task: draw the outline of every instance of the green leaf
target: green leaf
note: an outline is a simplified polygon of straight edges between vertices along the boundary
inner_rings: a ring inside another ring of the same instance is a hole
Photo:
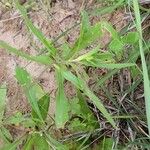
[[[25,91],[26,96],[32,108],[38,115],[41,120],[42,122],[43,120],[38,104],[38,99],[36,95],[36,90],[33,84],[30,76],[27,71],[20,67],[17,67],[16,70],[16,77],[18,81],[24,89]]]
[[[50,96],[47,94],[43,96],[43,97],[38,100],[38,104],[43,120],[47,119],[46,118],[48,113],[50,100]],[[33,110],[32,111],[32,117],[35,119],[40,119],[37,113]]]
[[[100,150],[112,150],[113,148],[113,143],[114,143],[113,139],[109,138],[104,138],[99,147],[100,148],[102,149]]]
[[[133,63],[117,63],[119,64],[115,63],[105,63],[104,61],[104,63],[98,60],[94,60],[92,61],[84,61],[83,64],[87,66],[90,66],[99,68],[114,69],[120,69],[134,66],[136,65]]]
[[[115,5],[108,7],[109,6],[105,7],[103,6],[102,8],[98,8],[93,10],[91,13],[93,15],[99,15],[97,16],[106,14],[111,13],[117,9],[119,7],[123,5],[124,5],[124,0],[119,0],[117,4],[116,2]]]
[[[11,46],[5,42],[0,40],[0,48],[2,48],[6,49],[9,53],[13,53],[14,54],[22,57],[27,59],[28,60],[34,61],[38,63],[40,63],[46,65],[50,65],[52,61],[50,57],[46,55],[34,56],[28,55],[30,54],[25,53],[21,50],[19,50]]]
[[[5,139],[5,141],[9,141],[9,142],[13,140],[13,138],[9,131],[9,130],[2,126],[1,127],[1,132],[3,135]]]
[[[81,108],[82,117],[83,116],[87,119],[90,115],[91,117],[91,121],[94,120],[92,121],[96,121],[96,119],[93,114],[89,108],[84,96],[82,94],[78,89],[77,94],[77,96],[79,100],[79,104]]]
[[[117,55],[118,55],[122,54],[123,46],[124,46],[122,42],[123,41],[117,40],[119,39],[114,39],[114,41],[113,39],[109,45],[110,50],[116,54]]]
[[[113,27],[112,25],[105,21],[102,21],[101,23],[101,27],[106,30],[110,33],[113,39],[118,39],[119,41],[120,38],[117,32]]]
[[[69,120],[69,116],[68,114],[69,108],[69,104],[67,99],[65,95],[64,86],[64,76],[63,78],[62,73],[60,69],[58,69],[60,68],[56,69],[56,78],[58,86],[58,89],[56,97],[56,108],[55,119],[56,127],[59,128],[64,128],[65,123]]]
[[[82,21],[81,25],[80,34],[79,38],[78,38],[69,54],[68,53],[67,59],[69,59],[74,56],[77,52],[87,47],[93,42],[97,40],[102,34],[101,25],[100,23],[95,24],[94,26],[90,26],[88,16],[87,18],[87,13],[84,11],[82,14]]]
[[[111,123],[113,127],[117,127],[115,125],[115,123],[112,117],[108,112],[101,101],[89,88],[84,82],[84,80],[82,80],[75,76],[75,75],[68,71],[62,71],[62,73],[65,79],[71,82],[72,82],[72,85],[73,83],[76,87],[77,88],[83,91],[85,95],[87,95],[90,99],[97,107],[102,113],[104,116],[108,121],[109,122]],[[78,86],[81,85],[83,86]]]
[[[71,50],[71,48],[70,48],[68,43],[66,41],[61,47],[62,51],[61,55],[65,60],[66,58],[69,54]]]
[[[19,4],[18,0],[16,1],[16,5],[17,9],[19,9],[20,12],[25,22],[25,23],[27,26],[32,32],[40,41],[45,46],[52,56],[55,56],[56,52],[56,50],[50,41],[46,39],[46,38],[40,30],[36,28],[28,17],[26,11],[26,10],[23,6]]]
[[[144,53],[143,42],[143,37],[142,32],[141,19],[139,7],[139,2],[136,0],[134,0],[133,3],[134,10],[136,21],[136,27],[139,34],[139,49],[141,57],[142,65],[143,72],[144,86],[144,93],[145,99],[146,113],[148,126],[149,136],[150,134],[150,116],[149,118],[150,114],[150,82],[147,66],[145,57]]]
[[[93,55],[98,53],[99,49],[99,46],[90,51],[84,54],[73,60],[72,61],[72,62],[76,62],[84,60],[88,60],[94,57],[93,56]]]
[[[128,34],[122,37],[122,39],[123,43],[128,44],[136,44],[134,43],[138,42],[139,38],[139,34],[136,32],[129,32]]]
[[[79,99],[75,98],[74,98],[71,100],[70,101],[69,105],[70,103],[70,110],[72,115],[79,115],[80,117],[81,113],[81,106],[79,104]]]
[[[28,137],[27,141],[24,146],[23,149],[24,150],[34,150],[32,149],[39,150],[49,150],[49,146],[47,142],[45,137],[44,136],[39,134],[40,133],[34,133]]]
[[[64,145],[53,138],[52,138],[50,134],[45,133],[45,138],[46,136],[47,142],[48,140],[50,145],[53,149],[60,150],[69,150],[69,148],[66,148],[68,147]]]
[[[74,75],[72,73],[68,71],[62,71],[63,77],[74,84],[78,89],[82,89],[82,85],[79,79]]]
[[[0,85],[0,125],[1,125],[4,113],[6,102],[6,94],[7,88],[6,90],[6,85],[2,85],[1,87]]]
[[[22,125],[25,127],[34,127],[35,125],[35,124],[30,116],[28,119],[26,116],[22,115],[22,113],[18,112],[15,114],[14,114],[11,116],[5,119],[4,120],[4,124],[7,125],[13,124],[17,126],[21,124]]]

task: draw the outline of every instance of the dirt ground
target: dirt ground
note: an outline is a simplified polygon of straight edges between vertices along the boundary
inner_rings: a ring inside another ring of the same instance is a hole
[[[15,67],[18,65],[26,68],[27,70],[36,81],[40,83],[45,90],[51,94],[51,102],[50,109],[49,113],[53,115],[55,110],[55,98],[54,96],[57,89],[55,82],[55,75],[54,71],[50,68],[45,69],[45,66],[38,65],[37,63],[29,62],[24,59],[18,57],[7,53],[4,49],[0,49],[0,85],[3,81],[7,83],[8,92],[7,97],[7,106],[5,115],[9,116],[13,114],[18,111],[23,113],[27,113],[30,109],[26,99],[19,85],[18,85],[14,76],[15,74]],[[74,2],[71,0],[62,0],[64,1],[59,1],[55,3],[48,13],[42,10],[38,11],[33,11],[30,16],[35,25],[39,27],[48,38],[55,39],[56,37],[79,21],[80,15],[80,10],[82,9],[83,5],[82,1],[78,0]],[[37,39],[30,34],[24,24],[24,23],[19,14],[18,11],[14,10],[5,11],[0,8],[0,40],[5,41],[15,47],[33,55],[38,54],[38,51],[41,46]],[[124,11],[117,11],[112,15],[107,15],[102,18],[111,21],[114,26],[119,30],[123,27],[126,22],[124,19],[125,17]],[[77,28],[72,31],[63,38],[56,42],[58,45],[66,40],[70,43],[74,42],[78,34],[79,29]],[[100,40],[104,47],[109,41],[110,37],[108,33]],[[73,91],[68,84],[65,91],[71,95]],[[101,17],[94,17],[91,19],[93,23],[101,20]],[[88,5],[92,5],[92,1],[89,1]]]

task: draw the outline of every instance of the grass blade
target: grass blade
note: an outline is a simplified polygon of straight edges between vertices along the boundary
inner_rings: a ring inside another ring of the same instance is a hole
[[[45,122],[48,113],[50,100],[50,96],[47,94],[45,95],[38,100],[38,105],[43,119]],[[38,120],[39,119],[40,119],[37,114],[33,109],[32,111],[32,116],[33,118]]]
[[[22,68],[18,67],[16,69],[16,77],[21,86],[24,88],[25,92],[25,93],[30,104],[32,108],[37,114],[42,122],[43,120],[42,115],[39,108],[37,95],[36,94],[36,90],[34,85],[32,85],[32,81],[30,76],[27,72],[27,71]]]
[[[56,78],[58,86],[58,91],[56,97],[56,106],[55,121],[57,128],[63,128],[65,124],[69,119],[68,113],[69,109],[69,104],[67,99],[65,95],[64,87],[63,83],[64,85],[64,77],[63,77],[60,69],[58,69],[60,68],[56,69]]]
[[[40,41],[40,42],[44,44],[44,45],[53,57],[54,55],[55,57],[56,51],[56,50],[50,41],[46,39],[46,38],[40,30],[36,28],[28,17],[26,11],[26,9],[22,6],[19,4],[18,0],[16,2],[16,3],[17,10],[18,8],[20,12],[25,22],[25,23],[27,26],[32,32]]]
[[[94,9],[91,13],[93,17],[94,16],[97,15],[95,16],[102,15],[106,14],[111,13],[119,7],[123,5],[124,5],[124,0],[120,0],[119,2],[114,5],[109,7],[99,8],[95,10]]]
[[[101,68],[112,69],[122,69],[123,68],[135,66],[135,64],[133,63],[121,63],[117,64],[113,63],[115,64],[111,63],[113,64],[105,63],[96,62],[96,59],[95,62],[88,62],[84,63],[85,65],[95,67]]]
[[[88,15],[84,10],[82,13],[82,20],[81,24],[80,35],[79,37],[73,46],[72,50],[69,53],[67,57],[67,59],[69,59],[73,57],[76,53],[90,45],[91,43],[95,41],[102,35],[101,25],[102,24],[98,23],[93,26],[91,26],[89,20]]]
[[[150,82],[149,78],[148,71],[145,58],[143,47],[143,43],[142,39],[143,39],[142,31],[141,22],[141,18],[139,8],[138,0],[134,0],[133,3],[134,11],[136,19],[136,24],[137,30],[139,33],[140,38],[139,39],[139,48],[141,57],[142,65],[143,72],[144,86],[145,103],[146,109],[147,120],[148,126],[149,136],[150,134]]]
[[[47,65],[51,64],[52,61],[50,57],[45,55],[36,56],[32,56],[27,54],[22,51],[15,48],[11,46],[5,42],[4,41],[0,41],[0,48],[2,48],[6,49],[9,53],[13,53],[14,54],[22,57],[27,59],[28,60],[34,61],[38,63],[45,64],[43,65]]]

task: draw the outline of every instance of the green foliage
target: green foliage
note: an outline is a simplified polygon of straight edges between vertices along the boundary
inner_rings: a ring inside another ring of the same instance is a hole
[[[64,87],[63,83],[64,85],[64,76],[63,78],[62,73],[60,69],[58,67],[56,71],[56,76],[58,87],[58,91],[56,97],[56,106],[55,121],[57,128],[64,128],[65,123],[69,120],[69,116],[68,114],[69,108],[69,104],[67,99],[65,95]]]
[[[42,116],[42,119],[45,121],[47,117],[48,111],[49,110],[50,98],[48,94],[45,95],[38,100],[38,105],[40,112]],[[33,108],[32,112],[32,116],[36,121],[36,119],[39,120],[40,119],[38,115],[34,110]]]
[[[147,119],[149,134],[150,136],[150,116],[149,118],[150,114],[150,92],[149,94],[150,88],[150,82],[147,66],[145,57],[144,53],[143,44],[143,40],[142,42],[143,37],[142,33],[141,18],[139,9],[139,5],[137,0],[133,1],[134,12],[135,14],[136,22],[136,26],[139,36],[140,36],[139,41],[139,47],[141,58],[142,64],[143,74],[144,86],[144,90],[146,110]]]
[[[23,150],[32,150],[33,148],[37,150],[49,150],[50,148],[47,142],[45,137],[44,136],[39,134],[40,133],[35,133],[30,136],[28,138],[23,148]]]
[[[32,108],[37,114],[41,121],[43,121],[43,120],[39,107],[38,102],[38,98],[36,94],[36,89],[34,84],[33,84],[30,76],[27,72],[27,71],[22,68],[18,67],[16,69],[16,77],[18,81],[24,89],[25,93],[30,104]]]
[[[109,138],[104,138],[102,142],[100,144],[99,148],[102,150],[112,150],[113,148],[113,141],[114,143],[113,139]]]
[[[31,112],[27,118],[19,112],[5,119],[4,120],[4,115],[6,95],[6,88],[3,84],[0,89],[0,124],[2,127],[0,130],[0,136],[7,142],[3,149],[15,149],[21,143],[25,143],[23,149],[28,150],[36,149],[37,150],[47,150],[53,148],[53,149],[64,150],[70,149],[67,142],[67,147],[60,139],[60,142],[56,140],[60,136],[51,130],[56,129],[61,132],[63,128],[73,133],[80,132],[90,133],[85,137],[79,137],[85,139],[80,143],[79,150],[87,141],[87,144],[92,132],[99,127],[100,122],[98,122],[96,116],[89,107],[88,102],[93,104],[100,112],[105,121],[111,124],[114,129],[116,129],[116,122],[115,118],[106,108],[101,99],[89,85],[86,77],[84,68],[88,67],[97,68],[105,68],[111,71],[100,81],[99,85],[101,85],[110,77],[121,69],[129,67],[135,75],[138,69],[135,63],[139,55],[135,50],[134,58],[129,56],[129,60],[125,60],[124,54],[127,46],[134,47],[139,40],[139,46],[140,46],[143,65],[143,73],[145,86],[146,104],[149,106],[148,92],[149,88],[149,80],[142,50],[142,38],[139,14],[136,14],[138,32],[130,32],[121,36],[112,25],[104,21],[99,22],[93,25],[90,24],[89,16],[86,11],[82,11],[81,16],[81,24],[79,36],[73,45],[66,42],[60,47],[57,49],[51,41],[45,37],[43,33],[39,29],[33,25],[32,21],[29,19],[25,8],[16,1],[16,7],[20,12],[26,25],[29,29],[38,39],[43,45],[47,52],[44,54],[36,56],[32,56],[11,46],[4,41],[0,41],[0,48],[5,48],[8,52],[24,58],[30,61],[33,61],[45,65],[53,67],[56,77],[57,89],[55,97],[56,101],[55,116],[51,120],[47,117],[50,103],[50,98],[49,94],[45,93],[39,84],[35,83],[29,73],[24,69],[20,67],[16,67],[16,78],[18,82],[24,90],[24,92],[31,107]],[[25,128],[32,128],[31,132],[18,140],[11,142],[13,140],[11,135],[4,125],[10,125],[8,124],[21,125]],[[108,31],[111,36],[111,40],[107,47],[109,51],[102,51],[99,45],[93,48],[89,48],[97,44],[100,39],[103,35],[103,31]],[[76,91],[76,93],[73,98],[69,98],[65,92],[65,87],[64,89],[65,82],[70,82]],[[103,150],[111,149],[114,141],[109,138],[104,138],[98,147]],[[116,5],[101,11],[100,13],[110,12],[112,11],[124,3],[124,0],[120,1],[112,2]],[[133,3],[136,11],[138,7],[136,2]],[[147,117],[149,114],[149,109],[147,106]]]

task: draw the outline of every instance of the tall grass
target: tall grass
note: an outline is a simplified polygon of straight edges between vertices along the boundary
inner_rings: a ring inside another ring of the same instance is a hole
[[[147,66],[144,53],[143,44],[143,38],[142,31],[141,20],[139,8],[138,0],[133,0],[133,4],[134,10],[136,21],[136,27],[138,31],[140,37],[139,40],[139,48],[141,57],[142,65],[143,72],[144,86],[145,103],[146,110],[147,120],[149,133],[150,135],[150,82],[148,72]]]

